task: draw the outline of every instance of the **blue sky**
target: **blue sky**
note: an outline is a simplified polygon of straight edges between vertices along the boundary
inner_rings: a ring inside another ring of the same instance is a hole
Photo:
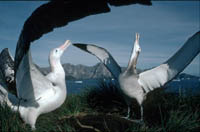
[[[49,52],[52,48],[56,47],[65,42],[69,38],[72,42],[92,43],[107,49],[121,66],[127,66],[135,37],[136,32],[140,33],[140,44],[142,51],[139,58],[137,67],[141,69],[150,68],[158,65],[164,62],[180,48],[188,38],[200,29],[200,17],[199,19],[200,2],[196,1],[186,2],[181,1],[173,2],[167,2],[153,1],[153,6],[133,5],[118,7],[111,7],[111,12],[108,13],[90,16],[80,20],[69,23],[67,26],[55,29],[54,31],[45,35],[41,38],[33,43],[31,48],[33,57],[35,63],[41,66],[48,66],[48,56]],[[47,2],[20,2],[14,1],[6,2],[0,1],[0,51],[4,48],[9,48],[13,56],[14,54],[17,41],[21,30],[25,21],[37,7]],[[82,64],[91,66],[99,62],[95,57],[72,46],[70,46],[62,57],[62,63]],[[200,54],[193,61],[185,70],[184,72],[196,75],[200,75]]]

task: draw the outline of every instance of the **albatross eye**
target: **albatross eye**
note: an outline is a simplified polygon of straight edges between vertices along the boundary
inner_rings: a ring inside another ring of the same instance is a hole
[[[57,53],[58,51],[56,48],[55,52]]]

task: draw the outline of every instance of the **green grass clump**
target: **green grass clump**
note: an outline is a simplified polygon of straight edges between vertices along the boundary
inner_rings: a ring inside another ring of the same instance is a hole
[[[163,89],[158,89],[148,94],[146,101],[144,101],[144,125],[134,125],[130,128],[127,129],[127,131],[160,131],[164,132],[173,131],[196,131],[200,130],[200,96],[182,97],[178,96],[174,94],[165,93]],[[120,93],[117,89],[114,84],[107,84],[101,83],[98,88],[91,89],[88,93],[87,100],[90,107],[96,111],[106,114],[116,114],[119,116],[125,116],[127,111],[127,107]],[[140,108],[136,101],[137,100],[133,100],[132,105],[133,114],[132,119],[140,119]]]
[[[80,113],[85,111],[86,105],[85,107],[84,97],[80,95],[69,95],[63,105],[58,109],[52,112],[45,114],[39,116],[36,123],[36,131],[40,132],[41,131],[76,131],[72,127],[65,123],[64,125],[60,120],[69,116],[72,116],[80,114]],[[12,112],[10,108],[9,107],[5,105],[4,107],[0,106],[0,131],[4,132],[5,131],[15,131],[26,132],[31,130],[30,126],[29,125],[25,125],[21,118],[20,117],[19,113]]]
[[[123,98],[118,90],[115,85],[111,83],[107,83],[107,84],[102,81],[101,81],[98,86],[98,87],[86,89],[86,97],[88,105],[91,108],[95,111],[98,112],[105,113],[109,114],[108,113],[116,114],[125,113],[126,109],[126,104]]]
[[[110,83],[111,84],[100,83],[98,88],[92,88],[88,89],[79,95],[68,95],[66,100],[62,106],[58,109],[52,112],[45,114],[39,116],[36,123],[36,131],[41,132],[56,131],[64,131],[68,132],[79,131],[93,131],[97,130],[106,131],[118,130],[117,126],[119,126],[115,124],[125,124],[120,126],[125,132],[145,131],[150,132],[154,131],[161,132],[180,132],[187,131],[191,132],[200,131],[200,95],[186,98],[177,96],[173,94],[168,94],[159,89],[147,95],[147,99],[144,103],[144,125],[136,124],[129,121],[124,121],[119,117],[125,116],[127,111],[127,107],[124,100],[120,93],[114,85]],[[31,130],[29,125],[25,125],[21,119],[19,114],[11,111],[9,107],[5,106],[4,107],[0,106],[0,131],[12,131],[25,132]],[[133,114],[132,119],[140,119],[140,109],[136,101],[133,100],[132,105]],[[83,125],[77,124],[77,118],[81,123]],[[96,129],[90,129],[94,127]]]
[[[20,117],[19,113],[16,113],[12,111],[11,110],[7,105],[3,105],[5,106],[0,106],[0,131],[3,132],[14,131],[12,132],[16,131],[15,132],[19,131],[22,132],[30,131],[30,128],[26,127],[25,126],[23,123],[23,122]]]
[[[176,110],[178,111],[170,111],[169,114],[169,119],[166,120],[166,123],[162,123],[164,124],[163,129],[165,131],[171,131],[175,130],[180,131],[191,131],[196,129],[196,130],[200,128],[200,123],[199,116],[200,116],[198,112],[197,111],[194,113],[191,111],[180,111]]]

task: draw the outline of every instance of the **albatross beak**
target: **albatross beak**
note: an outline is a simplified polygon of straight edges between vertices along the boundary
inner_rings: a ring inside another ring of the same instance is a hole
[[[63,50],[67,49],[67,47],[69,47],[71,43],[70,40],[67,40],[64,44],[59,47],[60,50],[65,51]]]

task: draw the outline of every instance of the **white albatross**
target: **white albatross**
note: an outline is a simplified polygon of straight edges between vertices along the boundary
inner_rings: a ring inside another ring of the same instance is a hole
[[[51,69],[51,72],[47,75],[45,76],[40,72],[32,61],[32,59],[30,49],[25,55],[22,60],[19,66],[17,71],[16,76],[17,97],[10,93],[4,88],[0,85],[0,95],[1,103],[7,103],[8,106],[14,111],[19,111],[21,117],[24,121],[26,123],[30,125],[33,130],[35,129],[35,124],[38,117],[41,114],[47,113],[52,111],[56,109],[61,106],[64,102],[66,98],[67,92],[65,78],[65,72],[61,64],[60,59],[60,58],[64,52],[70,44],[70,40],[67,40],[64,44],[57,48],[53,49],[50,53],[49,57],[49,61]]]
[[[167,61],[160,65],[156,67],[146,71],[139,73],[138,74],[136,69],[137,59],[141,50],[140,46],[139,45],[139,38],[138,34],[136,34],[136,38],[132,52],[132,53],[127,69],[123,72],[121,72],[121,68],[119,66],[107,50],[103,48],[94,45],[88,44],[82,44],[78,43],[73,45],[89,53],[94,55],[104,64],[114,77],[118,81],[120,86],[119,88],[122,93],[125,100],[128,106],[128,114],[126,118],[128,119],[130,115],[130,106],[132,99],[136,99],[141,109],[141,119],[138,121],[143,121],[143,102],[146,98],[146,96],[149,92],[154,90],[163,86],[170,81],[178,74],[185,69],[186,66],[189,65],[192,60],[197,56],[200,51],[200,32],[197,32],[197,33],[187,40],[185,44],[170,58]]]

